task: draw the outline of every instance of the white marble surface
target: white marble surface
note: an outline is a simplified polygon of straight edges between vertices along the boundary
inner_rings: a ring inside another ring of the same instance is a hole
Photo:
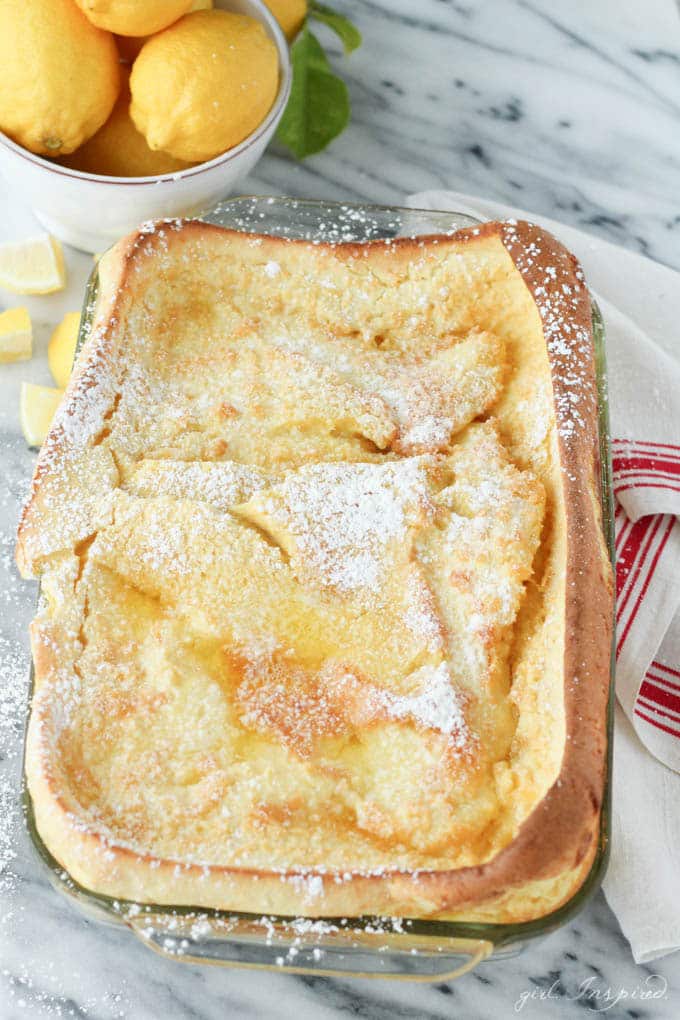
[[[353,126],[329,151],[299,166],[275,149],[265,157],[244,191],[394,203],[411,191],[444,186],[481,194],[562,219],[680,268],[680,18],[673,0],[418,0],[335,0],[361,25],[366,44],[342,66],[349,79],[354,108]],[[229,1017],[334,1018],[338,1017],[395,1018],[578,1017],[595,1008],[611,1016],[667,1020],[680,1015],[680,953],[643,967],[637,967],[601,894],[573,922],[513,960],[488,963],[455,985],[419,986],[228,971],[171,963],[146,952],[129,934],[86,920],[45,883],[23,829],[18,796],[27,664],[26,626],[33,610],[34,586],[20,582],[12,563],[15,518],[34,462],[18,428],[18,389],[21,378],[49,382],[44,350],[50,326],[65,309],[77,307],[91,259],[69,252],[71,279],[68,294],[30,300],[38,330],[37,355],[32,363],[4,368],[0,377],[0,770],[0,1006],[1,1020],[49,1016],[131,1020],[224,1020]],[[30,215],[0,191],[0,235],[23,236],[31,226]],[[659,975],[648,988],[668,987],[663,998],[639,999],[646,978]],[[17,301],[0,292],[0,307]]]

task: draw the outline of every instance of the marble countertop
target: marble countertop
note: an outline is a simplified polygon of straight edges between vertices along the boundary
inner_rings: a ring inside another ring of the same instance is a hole
[[[680,16],[673,0],[572,0],[568,3],[531,0],[335,0],[358,22],[365,45],[347,61],[329,41],[350,87],[354,110],[351,128],[326,152],[298,166],[275,147],[267,153],[243,191],[361,201],[400,202],[408,192],[446,186],[492,198],[558,218],[680,269]],[[599,1009],[610,1016],[664,1020],[680,1015],[680,953],[638,967],[601,893],[572,923],[510,960],[486,963],[457,983],[428,986],[232,971],[169,962],[146,951],[126,932],[89,921],[51,889],[38,867],[22,824],[19,794],[28,656],[26,629],[33,610],[36,586],[21,582],[13,565],[14,529],[33,463],[17,425],[19,380],[49,383],[45,354],[48,331],[65,310],[78,307],[91,258],[68,251],[69,292],[29,301],[37,332],[37,355],[30,364],[3,367],[0,383],[0,737],[0,1018],[77,1017],[92,1020],[224,1020],[228,1017],[325,1018],[396,1018],[577,1017]],[[0,234],[24,237],[34,225],[29,212],[17,206],[0,182]],[[668,986],[660,998],[643,998],[645,989],[659,989]],[[0,308],[17,301],[0,291]]]

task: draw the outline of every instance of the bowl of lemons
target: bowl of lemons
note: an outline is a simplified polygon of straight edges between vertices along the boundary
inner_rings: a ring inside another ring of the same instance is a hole
[[[194,214],[228,195],[257,162],[281,119],[291,88],[291,67],[287,40],[278,21],[263,0],[74,0],[4,0],[0,6],[0,62],[5,80],[0,95],[0,172],[17,196],[29,205],[47,232],[84,251],[100,252],[146,219]]]

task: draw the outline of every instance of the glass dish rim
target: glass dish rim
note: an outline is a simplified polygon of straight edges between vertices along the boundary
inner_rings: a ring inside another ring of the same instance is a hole
[[[545,935],[562,926],[581,910],[600,887],[609,859],[611,819],[611,779],[613,744],[615,639],[612,638],[610,678],[606,720],[607,751],[597,850],[588,874],[567,902],[549,913],[527,921],[501,923],[409,918],[405,938],[411,935],[479,942],[484,939],[495,949]],[[37,855],[50,874],[51,882],[63,893],[110,922],[127,926],[125,911],[140,908],[142,913],[162,917],[208,918],[227,922],[231,920],[259,921],[263,914],[186,905],[139,903],[97,893],[77,883],[51,854],[38,832],[31,798],[26,785],[25,753],[26,741],[24,737],[23,794],[27,829]],[[425,236],[429,233],[450,234],[464,227],[484,222],[464,213],[397,206],[264,196],[242,196],[229,199],[193,218],[239,230],[225,219],[225,214],[244,201],[262,209],[264,217],[273,207],[314,210],[331,218],[343,209],[378,218],[388,215],[441,219],[442,228],[447,220],[456,225],[405,236]],[[611,563],[615,566],[613,497],[604,323],[597,303],[591,294],[592,327],[598,397],[598,421],[602,525]],[[96,264],[87,282],[76,355],[89,334],[98,286],[98,270]],[[386,920],[373,915],[345,918],[323,917],[323,922],[347,921],[347,930],[360,932]],[[266,915],[274,923],[288,924],[306,915]],[[29,705],[33,693],[34,673],[31,659],[29,686]],[[267,232],[265,218],[257,226],[259,232]],[[30,714],[26,712],[26,728]]]

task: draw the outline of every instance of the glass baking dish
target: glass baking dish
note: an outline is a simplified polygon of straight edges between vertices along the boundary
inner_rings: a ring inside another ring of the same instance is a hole
[[[613,722],[613,650],[607,722],[608,758],[597,853],[588,876],[574,896],[561,908],[533,921],[510,924],[367,917],[325,919],[278,917],[179,906],[139,904],[99,895],[77,884],[50,854],[37,830],[29,794],[25,794],[29,834],[54,886],[99,920],[127,926],[150,948],[167,957],[185,961],[313,974],[392,978],[396,980],[450,981],[483,961],[517,954],[533,939],[553,931],[573,917],[600,886],[607,863],[611,812],[611,757]],[[391,207],[327,203],[284,198],[245,197],[226,201],[199,218],[234,229],[319,241],[363,241],[371,239],[448,233],[479,222],[464,214]],[[598,385],[602,518],[611,558],[614,564],[611,464],[603,322],[595,301],[591,302]],[[95,267],[87,286],[78,349],[88,335],[98,290],[98,275]]]

